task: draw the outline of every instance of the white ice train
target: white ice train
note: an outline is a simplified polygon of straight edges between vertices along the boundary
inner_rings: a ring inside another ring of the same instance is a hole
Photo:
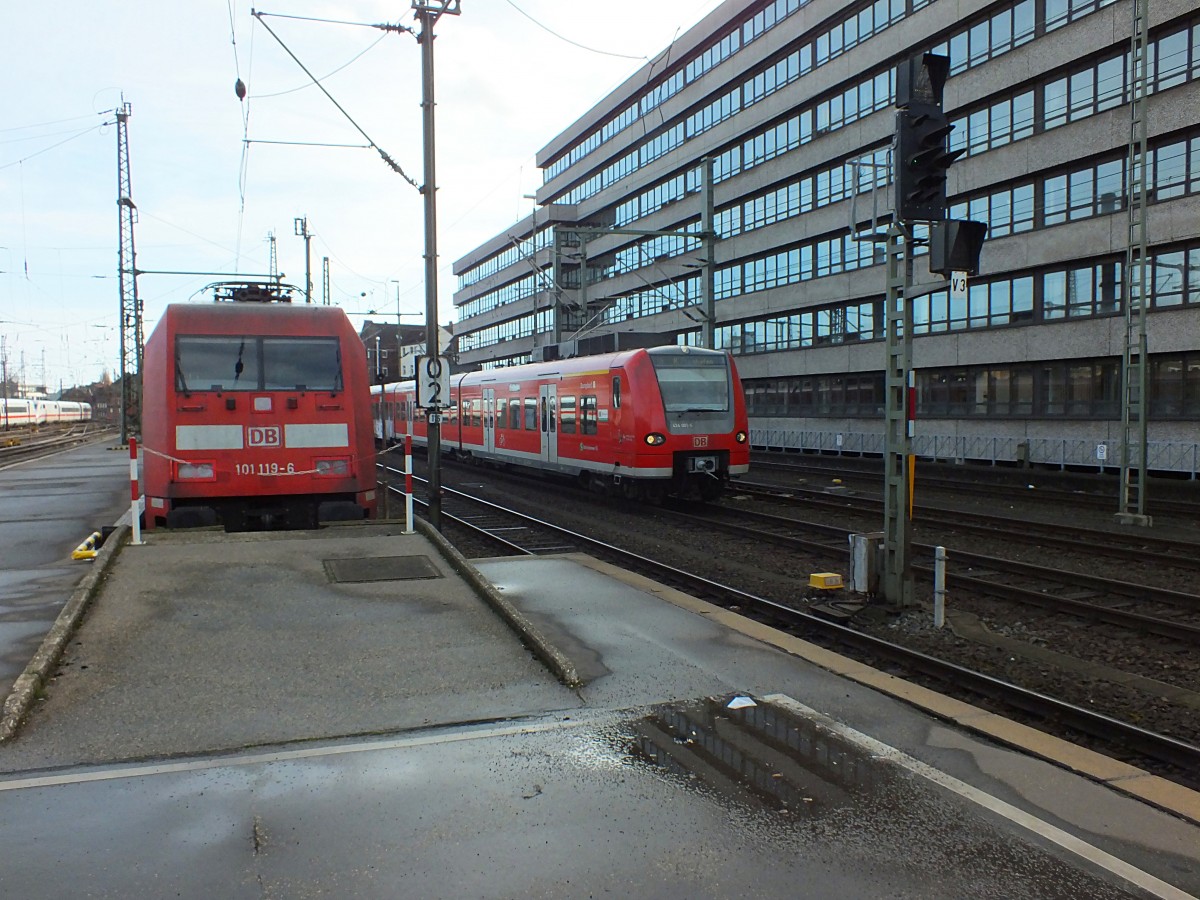
[[[24,426],[71,422],[91,421],[92,416],[91,404],[84,402],[40,399],[36,398],[0,398],[0,427],[10,428]]]

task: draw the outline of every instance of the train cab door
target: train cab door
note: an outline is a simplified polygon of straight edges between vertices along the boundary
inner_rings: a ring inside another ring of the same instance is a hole
[[[551,384],[544,384],[539,386],[539,407],[538,412],[541,437],[541,459],[543,463],[557,464],[558,460],[557,445],[557,385]]]
[[[495,388],[483,388],[483,448],[485,453],[489,453],[495,450]]]

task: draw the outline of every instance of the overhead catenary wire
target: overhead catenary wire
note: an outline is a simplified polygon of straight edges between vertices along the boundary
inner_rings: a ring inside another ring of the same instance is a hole
[[[650,266],[659,271],[666,280],[666,285],[653,283],[642,274],[641,269],[647,266],[627,266],[618,274],[631,274],[640,280],[655,294],[663,300],[663,310],[676,309],[692,321],[700,321],[690,314],[686,303],[676,306],[680,298],[673,298],[664,292],[664,288],[674,291],[678,289],[678,280],[692,276],[683,274],[672,277],[660,266],[658,258],[654,258],[649,261]],[[621,294],[610,298],[570,336],[566,340],[574,340],[587,335],[604,325],[603,317],[606,312],[629,295]],[[687,256],[692,250],[686,250],[676,256]],[[696,238],[680,235],[685,242]],[[639,257],[643,253],[639,245]],[[581,278],[585,277],[586,273],[581,272]]]
[[[263,19],[264,13],[252,10],[252,14],[267,31],[280,45],[355,129],[359,132],[368,143],[371,149],[375,150],[389,167],[420,192],[422,188],[415,180],[408,176],[398,164],[381,148],[374,141],[337,101],[324,86],[308,69]]]
[[[321,81],[326,80],[347,68],[371,50],[386,38],[386,33],[340,66],[322,76]],[[297,87],[275,92],[254,95],[259,99],[279,97],[306,89],[312,84],[304,84]]]
[[[259,139],[250,139],[246,138],[243,143],[250,144],[266,144],[292,146],[309,146],[333,148],[371,149],[371,145],[365,144],[357,144],[322,142],[306,141],[290,141]]]
[[[646,55],[631,55],[611,52],[589,47],[564,36],[556,32],[522,9],[512,0],[504,0],[516,11],[542,29],[556,38],[586,51],[602,55],[635,60],[648,60]]]
[[[0,140],[0,144],[9,144],[24,143],[36,141],[42,141],[64,135],[74,136],[81,133],[85,133],[93,128],[99,128],[103,123],[99,123],[81,131],[78,129],[70,129],[52,132],[7,138]]]
[[[257,16],[263,16],[268,15],[272,17],[328,24],[333,24],[381,29],[388,31],[399,31],[415,33],[413,29],[407,26],[382,23],[355,22],[344,20],[276,13],[268,13],[262,10],[251,13]]]
[[[233,0],[226,0],[231,34],[231,44],[234,58],[236,79],[235,89],[240,102],[243,125],[243,142],[238,175],[239,201],[238,224],[236,238],[236,246],[235,267],[240,264],[240,249],[242,241],[245,211],[246,189],[248,177],[249,151],[248,143],[250,110],[245,83],[242,79],[238,54]],[[253,54],[253,31],[252,33],[251,58]]]
[[[77,121],[93,118],[95,116],[104,116],[116,112],[115,108],[88,114],[26,125],[0,128],[0,133],[5,133],[15,131],[20,131]]]
[[[8,168],[15,165],[19,165],[31,159],[90,133],[115,124],[115,121],[105,121],[72,134],[68,137],[62,140],[29,154],[26,156],[12,162],[0,165],[0,169]]]

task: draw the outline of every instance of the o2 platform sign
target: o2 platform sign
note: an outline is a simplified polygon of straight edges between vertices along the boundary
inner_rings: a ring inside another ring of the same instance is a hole
[[[440,356],[418,356],[416,360],[416,404],[432,411],[450,406],[450,366],[448,358]]]

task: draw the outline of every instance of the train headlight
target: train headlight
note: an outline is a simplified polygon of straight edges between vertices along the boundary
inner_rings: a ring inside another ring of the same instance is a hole
[[[177,464],[176,479],[180,481],[187,480],[213,480],[215,476],[215,465],[211,462],[181,462]]]
[[[646,444],[652,446],[658,446],[664,444],[666,440],[665,436],[660,433],[651,433],[646,435],[645,440]]]
[[[747,441],[747,435],[745,431],[740,431],[735,434],[735,439],[737,443],[742,444]]]
[[[350,461],[345,458],[332,458],[330,459],[319,459],[315,460],[315,474],[319,477],[342,477],[350,475]]]

